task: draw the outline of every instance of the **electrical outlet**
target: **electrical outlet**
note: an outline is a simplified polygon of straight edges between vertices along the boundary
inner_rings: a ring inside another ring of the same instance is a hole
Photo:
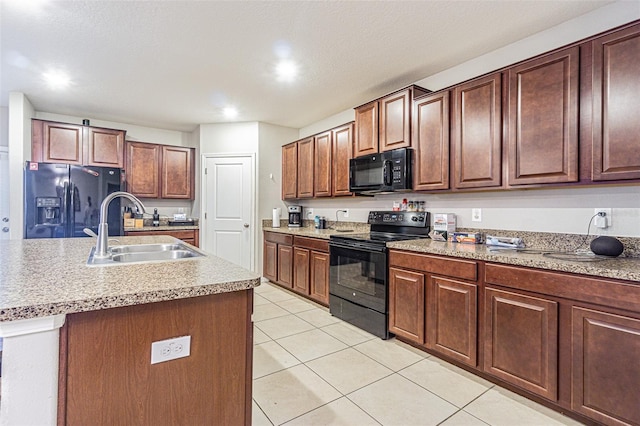
[[[472,211],[472,221],[475,222],[481,222],[482,220],[482,209],[478,208],[473,208]]]
[[[313,208],[306,208],[306,214],[309,219],[310,216],[313,220]]]
[[[343,214],[344,218],[348,218],[349,216],[349,209],[343,209]]]
[[[151,349],[151,364],[154,364],[180,358],[187,357],[190,355],[190,342],[191,336],[188,335],[160,341],[152,342]]]
[[[604,213],[605,215],[604,217],[598,216],[594,218],[595,226],[598,228],[604,229],[612,225],[612,208],[595,208],[594,214]]]

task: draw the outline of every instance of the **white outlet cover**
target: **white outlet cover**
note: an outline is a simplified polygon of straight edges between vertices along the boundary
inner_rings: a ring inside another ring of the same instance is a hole
[[[482,220],[482,210],[479,208],[473,208],[472,211],[472,221],[477,222],[481,222]]]
[[[346,218],[350,217],[349,216],[349,209],[344,209],[343,217]]]
[[[154,364],[190,356],[190,344],[191,336],[188,335],[160,341],[152,342],[151,349],[151,364]]]

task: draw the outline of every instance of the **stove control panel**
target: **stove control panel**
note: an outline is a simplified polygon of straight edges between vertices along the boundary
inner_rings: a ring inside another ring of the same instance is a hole
[[[419,227],[425,227],[429,226],[429,212],[392,211],[370,211],[368,218],[368,223],[378,225],[406,226]]]

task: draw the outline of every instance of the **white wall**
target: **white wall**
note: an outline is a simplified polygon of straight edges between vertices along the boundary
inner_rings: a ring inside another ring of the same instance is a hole
[[[321,133],[327,130],[341,125],[355,120],[355,112],[353,108],[345,111],[335,114],[320,121],[300,129],[297,139],[301,139],[311,135]]]
[[[0,107],[0,146],[9,146],[8,139],[9,113],[8,107]]]
[[[340,213],[340,220],[366,222],[368,211],[391,209],[392,203],[406,198],[425,201],[428,212],[456,213],[460,228],[496,229],[585,234],[595,208],[613,208],[612,226],[605,230],[590,228],[592,234],[640,237],[640,189],[635,185],[629,186],[538,190],[522,190],[458,194],[396,194],[365,197],[299,201],[302,206],[314,208],[313,215],[324,215],[330,220],[335,220],[336,209],[350,208],[350,219],[344,219]],[[621,1],[607,6],[437,74],[421,80],[415,83],[431,90],[437,90],[509,65],[513,63],[579,40],[640,18],[640,3],[633,1]],[[311,135],[341,124],[354,110],[348,110],[308,126],[300,130],[300,137]],[[471,222],[471,208],[482,208],[482,222]]]

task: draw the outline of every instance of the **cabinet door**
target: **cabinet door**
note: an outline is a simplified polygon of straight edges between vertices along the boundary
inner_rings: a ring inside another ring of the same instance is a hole
[[[593,177],[593,181],[601,181],[623,179],[640,179],[640,151],[638,147],[638,136],[640,132],[640,121],[637,114],[640,109],[640,80],[637,73],[640,68],[640,24],[629,28],[606,35],[593,41],[593,88]]]
[[[450,125],[449,110],[449,91],[415,100],[413,116],[414,122],[412,144],[415,150],[416,159],[414,170],[414,190],[433,190],[449,188],[449,164],[450,160],[449,151],[450,147],[449,132]]]
[[[312,137],[298,142],[297,173],[297,194],[298,198],[311,198],[314,194],[313,190],[314,180],[314,138]]]
[[[640,424],[640,392],[638,386],[640,382],[640,320],[623,316],[573,306],[572,311],[572,409],[586,415],[603,424],[615,425]]]
[[[427,347],[473,367],[477,366],[477,285],[442,277],[431,276],[427,296]]]
[[[332,153],[332,135],[331,130],[315,136],[314,179],[313,177],[314,193],[314,197],[327,197],[332,195],[331,191]]]
[[[492,375],[551,400],[557,400],[558,326],[558,307],[556,301],[485,287],[485,308],[484,370]]]
[[[106,129],[101,128],[85,127],[84,132],[85,149],[84,151],[87,156],[84,161],[84,164],[95,166],[120,168],[124,168],[124,146],[125,132],[120,130]]]
[[[389,272],[389,329],[391,332],[420,344],[424,344],[425,302],[425,282],[423,274],[390,267]]]
[[[310,260],[310,297],[320,303],[328,306],[329,300],[329,271],[330,261],[329,254],[315,251],[311,251]]]
[[[162,145],[162,167],[161,192],[162,198],[179,199],[193,199],[194,173],[193,160],[194,162],[193,149],[181,147]]]
[[[310,251],[304,248],[294,247],[293,250],[293,290],[304,295],[309,295],[309,279],[310,275],[309,273]]]
[[[497,73],[454,87],[452,150],[453,158],[453,168],[452,172],[454,188],[473,188],[501,186],[502,121],[501,92],[501,74]]]
[[[42,162],[55,163],[63,163],[77,165],[83,165],[83,126],[79,125],[68,124],[45,121],[41,123],[41,132]]]
[[[579,113],[578,109],[579,91],[579,47],[573,47],[529,61],[508,70],[509,98],[508,185],[574,182],[578,180],[578,125]]]
[[[159,145],[145,143],[131,142],[126,142],[126,157],[127,187],[129,192],[139,197],[152,198],[160,198],[160,193],[159,171],[161,150]]]
[[[338,196],[351,195],[349,188],[349,161],[352,157],[353,147],[353,135],[354,123],[332,130],[333,151],[332,172],[332,188],[333,196]]]
[[[388,96],[379,101],[380,114],[379,131],[379,148],[380,152],[386,151],[398,148],[411,147],[411,90],[407,89]]]
[[[277,282],[290,288],[292,288],[293,284],[293,247],[291,246],[279,244],[278,247],[277,264],[278,262],[278,272],[277,274],[278,280]]]
[[[297,143],[292,143],[287,145],[283,146],[282,151],[282,199],[293,199],[297,198]]]
[[[378,136],[378,102],[375,101],[359,107],[355,109],[355,136],[354,157],[376,153],[378,152]]]
[[[269,280],[273,282],[277,282],[277,269],[278,265],[277,260],[278,249],[277,248],[277,244],[269,241],[264,241],[263,250],[263,276]]]

